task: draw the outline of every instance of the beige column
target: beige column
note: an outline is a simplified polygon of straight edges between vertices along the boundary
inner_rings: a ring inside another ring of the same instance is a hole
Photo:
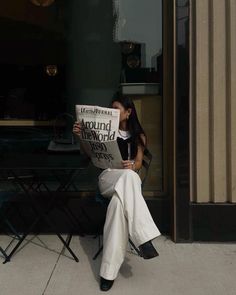
[[[236,36],[235,32],[236,24],[236,0],[227,0],[227,23],[226,21],[227,27],[227,75],[227,128],[227,139],[228,163],[228,199],[232,202],[236,202]]]
[[[210,42],[210,78],[209,82],[210,86],[210,129],[211,151],[210,157],[211,169],[211,201],[216,202],[224,202],[227,200],[226,191],[226,42],[225,9],[225,1],[219,0],[210,0],[210,11],[209,15],[210,21],[210,34],[209,38]]]
[[[192,201],[201,202],[236,202],[236,38],[235,34],[236,22],[236,0],[192,0],[191,35],[191,109],[192,113],[191,136],[191,159],[193,175],[192,188]]]
[[[196,117],[196,161],[196,180],[197,182],[195,198],[200,202],[209,200],[210,196],[210,179],[209,148],[210,144],[209,127],[209,18],[208,20],[209,10],[207,1],[196,1],[195,11],[196,15],[195,17],[196,21],[195,27],[196,33],[195,51],[196,57],[196,70],[195,74],[196,80],[195,90],[196,90],[195,98],[196,100],[195,105]]]

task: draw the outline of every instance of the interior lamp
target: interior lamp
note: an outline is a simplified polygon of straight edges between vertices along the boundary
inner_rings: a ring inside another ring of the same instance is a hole
[[[58,69],[57,65],[47,65],[46,68],[46,72],[48,76],[53,76],[57,75],[58,71]]]
[[[37,6],[43,7],[47,7],[51,5],[56,0],[30,0],[31,2],[32,3]]]

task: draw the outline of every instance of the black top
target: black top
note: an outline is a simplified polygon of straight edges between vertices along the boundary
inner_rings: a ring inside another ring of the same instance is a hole
[[[135,148],[135,146],[134,141],[132,137],[130,137],[126,139],[125,140],[120,137],[117,137],[117,141],[120,151],[121,155],[123,160],[128,160],[129,143],[130,145],[130,159],[134,159],[137,153],[137,148]]]

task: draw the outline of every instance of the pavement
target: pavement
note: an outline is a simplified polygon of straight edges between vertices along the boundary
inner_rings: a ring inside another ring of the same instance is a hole
[[[40,235],[38,236],[29,236],[25,242],[9,263],[1,264],[4,258],[0,258],[0,295],[93,295],[105,293],[117,295],[127,294],[132,295],[236,295],[236,243],[201,243],[175,244],[168,236],[160,236],[154,242],[160,256],[150,260],[145,260],[138,256],[128,249],[125,261],[121,267],[119,275],[115,281],[112,289],[107,292],[99,291],[99,270],[101,259],[101,254],[95,261],[91,258],[97,252],[98,240],[91,236],[80,237],[75,235],[71,242],[71,246],[79,258],[79,263],[75,262],[63,248],[61,243],[55,235]],[[10,240],[9,236],[0,235],[0,246],[6,246]]]

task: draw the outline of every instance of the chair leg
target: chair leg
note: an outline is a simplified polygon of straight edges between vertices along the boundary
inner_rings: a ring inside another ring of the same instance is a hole
[[[8,244],[4,249],[0,246],[0,251],[5,259],[3,263],[5,264],[5,263],[10,261],[10,256],[7,254],[8,250],[14,242],[15,239],[20,240],[21,238],[20,234],[17,231],[5,214],[4,212],[0,212],[0,218],[6,226],[6,235],[10,236],[11,237],[11,241]],[[10,234],[9,232],[10,229]]]
[[[6,260],[8,259],[8,257],[6,253],[0,245],[0,251]]]
[[[68,246],[69,246],[72,239],[72,234],[68,234],[67,239],[66,237],[66,242]]]
[[[8,227],[11,231],[16,237],[16,238],[20,239],[20,235],[19,234],[8,219],[5,219],[5,222]]]
[[[134,244],[130,238],[129,239],[129,243],[130,243],[132,247],[140,257],[142,257],[141,252],[139,250]]]
[[[94,256],[93,259],[93,260],[97,260],[96,259],[102,251],[103,249],[103,245],[102,245]]]

